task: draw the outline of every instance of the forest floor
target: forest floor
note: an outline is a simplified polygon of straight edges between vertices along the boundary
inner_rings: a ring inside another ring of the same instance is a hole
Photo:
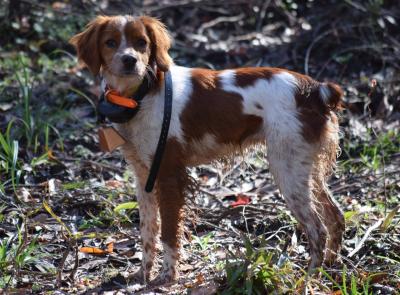
[[[142,8],[133,6],[134,1],[86,1],[6,1],[0,11],[0,294],[267,294],[298,294],[307,289],[309,294],[400,294],[400,100],[400,8],[397,1],[323,1],[257,1],[144,1]],[[303,233],[289,212],[269,172],[264,150],[257,150],[235,159],[227,167],[220,162],[191,169],[190,173],[199,185],[198,193],[188,199],[183,258],[180,267],[181,279],[176,283],[148,288],[131,278],[141,264],[141,250],[134,178],[120,152],[102,153],[98,147],[96,109],[98,85],[86,70],[79,66],[68,39],[82,28],[96,14],[144,13],[159,17],[168,27],[174,39],[171,54],[178,65],[219,69],[247,66],[267,66],[282,67],[308,74],[316,79],[335,81],[345,89],[345,109],[341,115],[341,153],[336,171],[330,181],[330,188],[345,214],[346,230],[339,263],[307,279],[308,244]]]

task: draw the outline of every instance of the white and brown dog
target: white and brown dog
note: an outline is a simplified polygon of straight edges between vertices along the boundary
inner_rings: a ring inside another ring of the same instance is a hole
[[[157,73],[155,86],[144,98],[138,114],[128,122],[115,126],[128,142],[122,147],[125,158],[135,171],[137,182],[140,211],[140,226],[143,250],[142,268],[145,280],[149,280],[156,251],[156,242],[160,229],[159,219],[161,219],[161,237],[164,253],[163,268],[157,280],[171,280],[177,278],[177,263],[179,259],[182,220],[188,176],[186,168],[209,162],[255,144],[266,143],[270,170],[290,210],[307,234],[311,256],[310,269],[317,267],[325,260],[332,261],[340,248],[344,226],[343,215],[331,197],[326,181],[335,165],[338,148],[338,120],[334,112],[340,108],[343,93],[339,86],[332,83],[320,83],[307,76],[283,69],[266,67],[230,69],[218,71],[206,69],[181,67],[174,64],[168,53],[171,43],[170,37],[164,25],[156,19],[148,16],[99,16],[89,23],[85,30],[72,38],[71,42],[76,48],[79,59],[85,63],[94,75],[100,73],[108,86],[127,98],[132,95],[149,72]],[[164,103],[164,74],[167,70],[171,72],[173,88],[173,109],[167,143],[158,175],[155,190],[151,193],[146,193],[144,187],[160,135]]]

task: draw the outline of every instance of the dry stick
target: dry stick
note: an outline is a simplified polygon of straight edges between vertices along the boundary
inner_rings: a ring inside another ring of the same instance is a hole
[[[60,264],[58,268],[56,280],[56,286],[59,287],[61,286],[62,277],[62,273],[64,266],[66,260],[70,251],[71,247],[69,241],[68,244],[63,254],[63,256],[60,262]]]
[[[70,276],[70,280],[74,281],[74,277],[79,266],[79,263],[78,248],[76,239],[73,239],[74,246],[75,250],[75,262],[74,267],[71,272],[69,278]]]
[[[345,2],[356,9],[357,9],[365,13],[366,11],[367,13],[367,9],[365,7],[358,3],[354,2],[350,0],[344,0]]]
[[[107,15],[107,12],[102,9],[101,6],[102,5],[100,5],[93,0],[89,0],[90,3],[93,8],[95,8],[99,9],[99,12],[104,15]],[[85,6],[84,4],[83,6]]]
[[[221,187],[223,182],[228,176],[229,176],[237,169],[241,166],[243,161],[240,161],[240,162],[236,164],[227,172],[222,174],[221,172],[222,175],[218,175],[220,176],[220,181],[219,183]]]
[[[21,0],[20,1],[30,5],[35,6],[42,9],[46,10],[48,9],[48,5],[46,4],[39,3],[35,1]],[[52,9],[52,12],[63,14],[69,14],[69,12],[64,12],[66,11]]]
[[[383,172],[383,177],[382,175],[383,180],[384,190],[384,211],[385,217],[387,214],[387,205],[388,207],[387,200],[387,194],[386,175],[386,165],[384,155],[384,147],[382,146],[382,142],[378,139],[378,135],[374,127],[371,128],[375,136],[378,140],[379,145],[381,149],[380,154],[381,152],[381,157]],[[371,92],[367,95],[369,96],[373,95],[372,94],[376,89],[376,84],[371,87]]]
[[[351,29],[357,27],[361,28],[362,27],[367,27],[367,25],[351,25],[349,26],[343,26],[336,28],[328,30],[322,33],[315,38],[307,49],[305,58],[304,67],[305,74],[308,75],[309,73],[309,60],[311,52],[311,51],[317,42],[329,35],[339,30],[344,29]]]
[[[123,172],[123,168],[119,168],[108,164],[97,162],[93,160],[84,160],[77,158],[65,157],[61,159],[65,161],[79,161],[83,164],[88,164],[96,166],[99,168],[103,169],[104,168],[110,170],[114,172],[122,173]]]
[[[234,235],[239,236],[241,235],[237,233],[237,232],[230,229],[227,229],[214,224],[210,222],[203,220],[205,219],[200,219],[200,222],[198,223],[202,223],[224,232],[236,234]]]
[[[215,200],[218,204],[222,206],[223,204],[224,206],[224,202],[218,198],[218,196],[217,195],[212,193],[207,190],[203,189],[199,189],[199,192],[202,193],[203,193],[209,196]]]
[[[63,254],[63,256],[60,262],[57,273],[56,283],[58,287],[61,286],[62,277],[62,273],[66,259],[67,259],[69,252],[75,248],[76,252],[75,253],[75,264],[70,276],[72,279],[76,272],[78,265],[78,260],[77,262],[78,256],[78,252],[76,241],[76,239],[70,236],[68,236],[68,237],[64,235],[64,232],[62,232],[63,237],[67,240],[68,245]]]
[[[121,173],[124,171],[122,170],[124,169],[120,168],[110,165],[101,163],[90,160],[85,160],[84,159],[83,164],[88,164],[96,166],[99,168],[104,169],[104,168],[110,170],[114,172]]]
[[[375,173],[376,179],[373,181],[379,180],[381,177],[390,175],[400,173],[400,169],[396,170],[390,171],[383,173]],[[353,181],[355,180],[367,178],[371,176],[370,174],[366,174],[364,175],[352,176],[346,180],[348,181],[346,182],[353,180]],[[343,180],[344,179],[339,179],[331,183],[330,184],[331,187],[340,184]],[[391,157],[391,158],[394,156],[398,157],[398,154],[396,154]],[[376,176],[381,176],[379,177]]]
[[[269,1],[265,1],[261,8],[257,18],[256,25],[256,31],[259,32],[261,31],[262,23],[263,20],[266,14],[266,12],[270,4],[271,0],[267,0]]]
[[[305,58],[304,67],[305,74],[308,75],[309,73],[309,65],[308,67],[311,51],[316,43],[320,41],[322,39],[334,32],[336,30],[331,29],[331,30],[326,31],[321,34],[315,38],[307,49]]]
[[[246,230],[248,235],[250,235],[250,232],[249,231],[247,219],[245,213],[246,206],[243,206],[242,211],[242,215],[244,219],[245,225]]]
[[[382,175],[381,176],[369,181],[368,183],[370,184],[379,182],[381,179],[387,177],[388,175],[397,174],[400,172],[400,170],[394,170],[396,171],[386,172],[386,175],[381,174],[375,174],[375,176],[380,175]],[[353,187],[355,182],[352,182],[345,184],[336,188],[332,188],[331,191],[334,193],[338,193],[348,188]],[[371,176],[372,175],[368,174],[363,176],[352,177],[351,180],[355,180],[363,178],[366,178]],[[335,184],[331,184],[331,187],[335,186],[333,185]]]
[[[198,30],[198,34],[202,34],[204,30],[212,27],[222,22],[236,22],[244,18],[244,14],[240,14],[236,16],[229,16],[231,17],[224,16],[218,17],[208,22],[202,24]]]
[[[371,234],[373,230],[377,229],[382,223],[384,219],[382,218],[375,223],[375,224],[370,227],[369,227],[364,236],[361,240],[356,246],[355,249],[348,254],[347,257],[349,257],[349,258],[353,256],[360,250],[370,234]]]
[[[270,233],[272,233],[272,235],[271,235],[266,238],[265,237],[265,241],[267,241],[275,237],[276,236],[278,236],[278,239],[280,239],[278,235],[278,234],[282,233],[287,234],[287,231],[282,230],[284,229],[293,227],[291,226],[293,225],[287,225],[280,227],[277,231],[271,232],[273,231],[264,233],[264,235],[266,235]],[[287,249],[287,246],[286,247]]]
[[[195,1],[191,0],[187,0],[185,1],[175,1],[175,3],[167,4],[156,5],[152,6],[148,6],[143,8],[143,12],[151,14],[152,13],[156,11],[172,8],[176,8],[188,6],[193,7],[198,6],[200,7],[204,5],[209,4],[211,5],[216,3],[216,1],[204,0],[197,0]],[[234,1],[232,0],[228,2],[232,7],[233,5],[248,4],[248,0],[236,0]]]
[[[337,57],[345,53],[355,51],[362,51],[368,49],[370,49],[375,52],[374,56],[381,56],[381,51],[380,53],[378,49],[392,48],[390,46],[386,46],[384,45],[380,46],[372,45],[362,45],[358,46],[355,46],[346,48],[342,50],[330,57],[328,59],[323,65],[315,77],[317,79],[318,79],[330,62],[336,58]]]

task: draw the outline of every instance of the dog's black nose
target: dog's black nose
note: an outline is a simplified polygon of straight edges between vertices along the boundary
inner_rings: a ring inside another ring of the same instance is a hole
[[[134,67],[137,61],[138,60],[134,57],[130,55],[123,55],[121,59],[124,66],[126,70],[133,70]]]

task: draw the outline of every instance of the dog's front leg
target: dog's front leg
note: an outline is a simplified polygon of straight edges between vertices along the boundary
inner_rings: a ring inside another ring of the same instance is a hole
[[[181,242],[183,213],[184,197],[183,191],[184,187],[180,182],[176,175],[160,180],[158,184],[159,203],[161,222],[161,239],[163,246],[164,254],[162,270],[158,278],[156,279],[157,283],[162,283],[177,279],[177,264],[179,260]]]
[[[138,167],[135,165],[134,169],[136,173],[137,198],[139,206],[140,229],[142,244],[142,268],[140,272],[143,276],[143,279],[146,284],[150,279],[156,253],[156,248],[158,240],[159,228],[158,203],[157,197],[154,191],[150,193],[145,192],[144,187],[145,187],[146,177],[148,174],[148,169],[143,169],[144,166]]]
[[[158,208],[157,199],[154,193],[147,193],[143,191],[138,196],[139,209],[140,219],[140,228],[142,243],[142,267],[144,279],[145,283],[149,281],[151,272],[154,262],[156,252],[157,238],[159,231]]]

